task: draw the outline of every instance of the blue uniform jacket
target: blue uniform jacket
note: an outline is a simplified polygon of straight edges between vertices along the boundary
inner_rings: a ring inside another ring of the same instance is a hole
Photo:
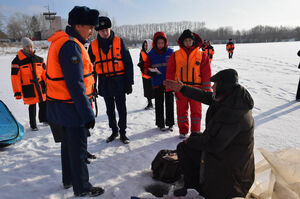
[[[151,78],[152,82],[152,86],[159,86],[163,85],[163,82],[166,78],[166,71],[168,60],[173,52],[174,52],[174,50],[170,48],[167,48],[166,52],[165,52],[161,54],[157,53],[155,49],[153,48],[148,54],[148,56],[151,62],[152,66],[153,67],[158,69],[161,73],[160,75],[152,76]]]
[[[124,94],[128,92],[134,83],[133,68],[133,64],[131,56],[129,52],[126,48],[124,43],[122,39],[121,40],[121,54],[124,65],[125,73],[124,75],[113,76],[107,77],[98,75],[98,92],[100,96],[106,97],[119,96]],[[100,47],[103,51],[106,55],[109,51],[109,48],[111,48],[114,35],[114,31],[111,31],[111,36],[107,39],[102,39],[99,35],[98,33],[97,38]],[[95,55],[93,54],[91,46],[89,46],[89,48],[88,52],[92,62],[93,64],[95,60]]]
[[[85,94],[85,86],[83,80],[83,66],[82,55],[80,46],[73,41],[69,41],[64,44],[60,50],[59,55],[59,59],[62,70],[67,87],[72,98],[74,103],[67,103],[51,101],[47,101],[47,117],[48,121],[57,124],[68,127],[82,127],[86,123],[94,119],[95,118],[94,113],[92,109],[91,103],[88,98]],[[68,26],[66,28],[66,33],[71,36],[77,38],[82,44],[87,43],[72,27]],[[77,57],[79,61],[75,64],[71,62],[71,58]]]

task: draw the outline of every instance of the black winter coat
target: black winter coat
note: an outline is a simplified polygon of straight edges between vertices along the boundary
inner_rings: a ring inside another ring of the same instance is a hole
[[[204,91],[191,87],[184,86],[181,91],[184,96],[209,105],[206,115],[206,128],[204,132],[188,138],[187,143],[190,147],[202,153],[202,164],[200,170],[200,183],[201,181],[200,189],[205,198],[210,199],[240,197],[245,197],[254,181],[254,153],[253,155],[254,140],[253,136],[254,132],[254,120],[252,114],[252,109],[254,105],[253,99],[246,89],[239,85],[225,98],[219,102],[214,101],[212,97],[212,93]]]

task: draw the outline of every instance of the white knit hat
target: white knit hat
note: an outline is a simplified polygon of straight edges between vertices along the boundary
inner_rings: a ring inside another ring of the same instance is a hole
[[[30,46],[34,47],[34,45],[32,41],[32,40],[27,37],[23,37],[21,41],[22,43],[23,48],[28,47],[26,46]]]

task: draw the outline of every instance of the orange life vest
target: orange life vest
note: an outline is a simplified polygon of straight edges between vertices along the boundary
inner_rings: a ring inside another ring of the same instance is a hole
[[[17,56],[12,62],[12,66],[11,78],[13,90],[14,93],[21,93],[25,105],[26,104],[35,104],[46,100],[45,87],[45,71],[43,59],[41,57],[34,55],[29,58],[23,53],[23,50],[19,50]]]
[[[145,63],[148,56],[147,55],[144,51],[141,50],[141,55],[144,63]],[[148,79],[152,78],[150,77],[152,76],[147,75],[142,72],[141,74],[143,78]]]
[[[202,59],[202,52],[197,48],[196,48],[187,56],[186,52],[182,49],[177,50],[175,53],[176,69],[175,76],[175,80],[178,80],[182,82],[186,85],[191,85],[196,87],[200,87],[201,83],[201,72],[200,67]]]
[[[93,70],[93,66],[90,60],[88,53],[82,43],[77,40],[77,39],[70,36],[66,33],[62,31],[58,31],[52,35],[48,40],[51,44],[48,53],[46,75],[47,79],[46,80],[47,90],[46,95],[47,93],[47,100],[55,101],[59,101],[67,103],[74,103],[67,88],[66,84],[59,60],[59,53],[61,48],[66,42],[70,40],[76,42],[80,46],[82,54],[82,58],[84,70],[84,74],[85,94],[90,98],[92,97],[94,80],[93,73],[92,75]]]
[[[207,47],[204,52],[206,52],[208,55],[210,63],[211,62],[213,58],[214,53],[214,49],[212,47],[208,46]]]
[[[234,49],[235,48],[233,43],[229,44],[226,45],[226,50],[230,53],[232,53]]]
[[[115,36],[114,35],[112,47],[108,50],[107,56],[103,51],[99,45],[98,39],[92,41],[91,45],[92,51],[95,57],[95,69],[96,73],[101,75],[108,76],[112,76],[121,75],[125,74],[124,64],[123,64],[121,52],[121,40],[119,37]]]

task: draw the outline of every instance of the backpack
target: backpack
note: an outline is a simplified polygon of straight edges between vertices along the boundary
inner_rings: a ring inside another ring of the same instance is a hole
[[[181,169],[179,163],[179,161],[177,155],[176,150],[160,150],[154,159],[151,164],[151,168],[153,175],[153,179],[159,180],[166,183],[173,183],[180,179],[181,177]]]

